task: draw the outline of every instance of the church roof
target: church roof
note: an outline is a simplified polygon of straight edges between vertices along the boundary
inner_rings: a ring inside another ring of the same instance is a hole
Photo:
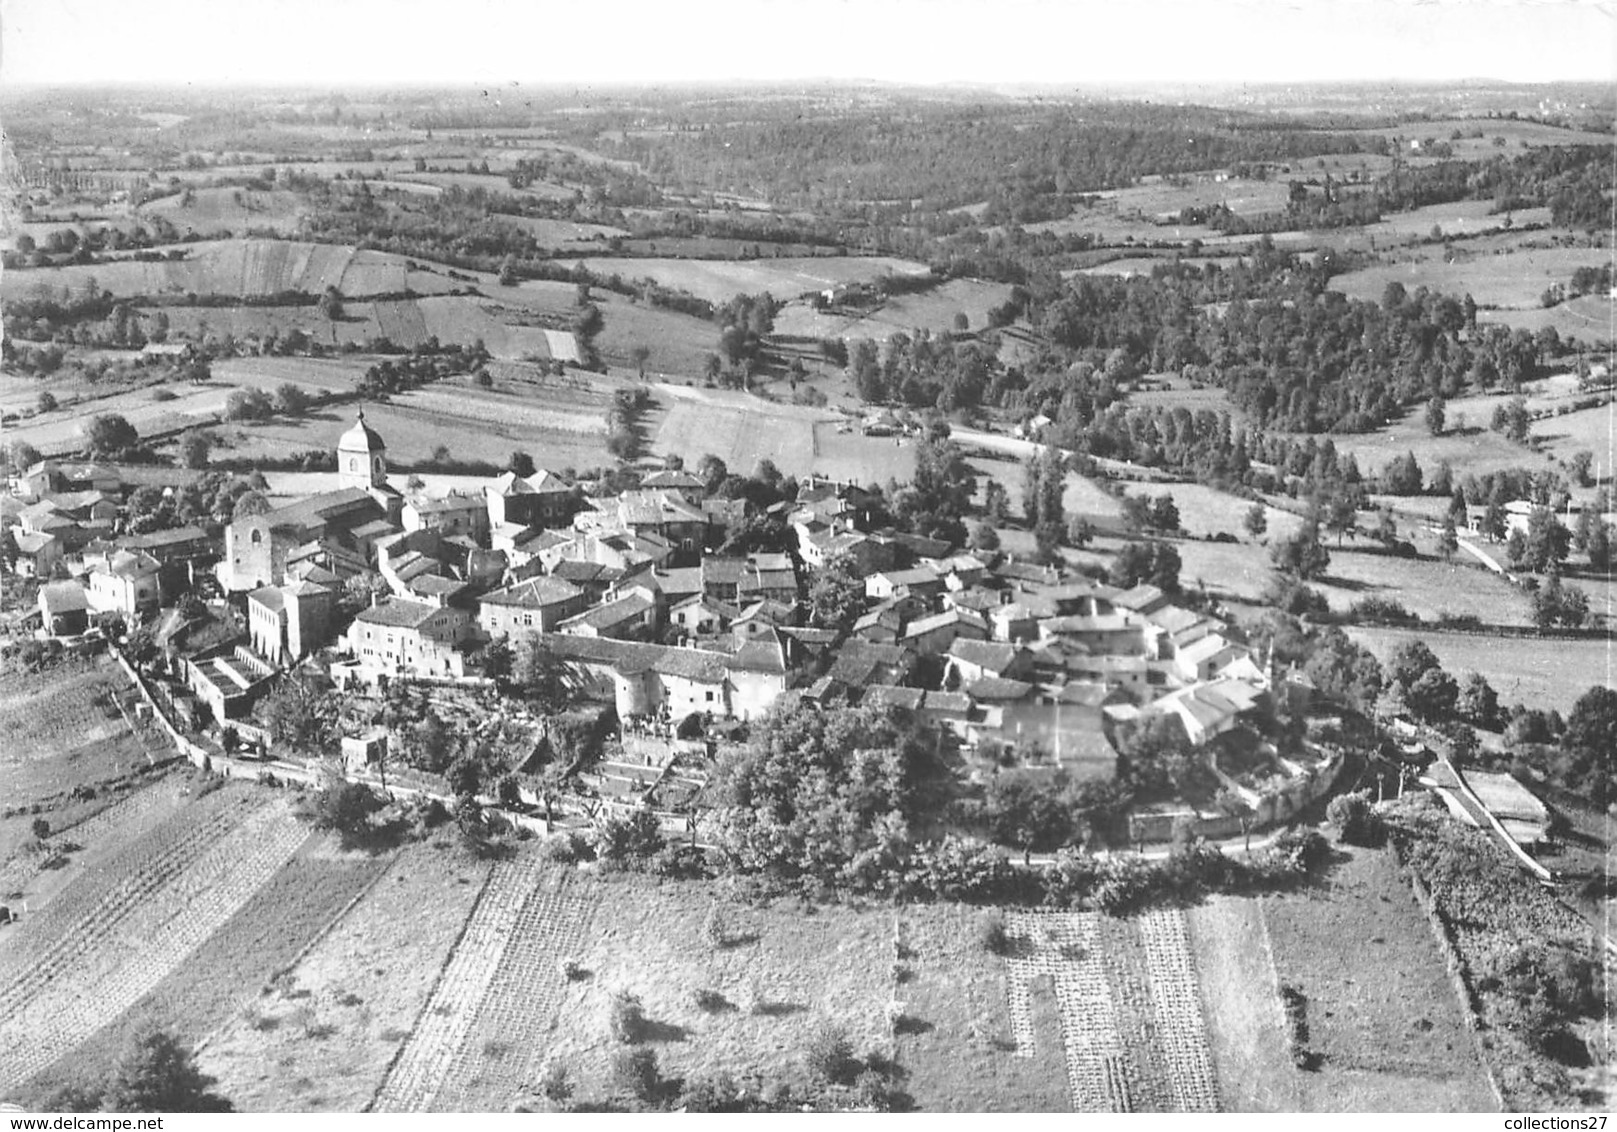
[[[385,444],[379,434],[366,424],[363,409],[361,409],[353,427],[343,434],[338,443],[338,451],[364,451],[368,453],[385,451]]]

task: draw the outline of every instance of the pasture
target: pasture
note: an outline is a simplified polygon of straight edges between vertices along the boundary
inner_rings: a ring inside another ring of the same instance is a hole
[[[892,297],[869,313],[838,309],[816,311],[810,302],[795,299],[776,315],[775,333],[787,337],[806,338],[885,339],[898,332],[910,334],[922,329],[937,334],[954,332],[956,314],[966,314],[969,329],[979,331],[986,328],[989,310],[1003,303],[1009,295],[1009,285],[957,278],[925,292]]]
[[[683,290],[720,305],[740,294],[770,293],[780,301],[845,283],[870,281],[884,274],[925,275],[929,270],[925,264],[895,258],[847,256],[740,260],[697,260],[658,258],[637,258],[631,259],[588,257],[580,260],[587,269],[604,275],[619,274],[629,279],[649,277],[666,286]]]
[[[1606,641],[1491,637],[1483,634],[1428,632],[1419,629],[1352,627],[1346,632],[1385,663],[1402,644],[1415,639],[1423,641],[1457,680],[1472,671],[1481,672],[1495,688],[1503,705],[1518,703],[1542,709],[1554,709],[1565,713],[1590,686],[1598,684],[1612,685],[1617,675],[1617,657]]]
[[[1368,550],[1338,549],[1333,538],[1324,539],[1332,558],[1324,576],[1309,583],[1326,597],[1333,611],[1343,612],[1362,599],[1373,597],[1393,600],[1425,621],[1436,621],[1443,615],[1476,617],[1485,624],[1524,625],[1531,623],[1528,598],[1503,579],[1458,553],[1451,565],[1432,558],[1402,558]]]
[[[1197,539],[1220,533],[1227,533],[1243,539],[1247,537],[1244,524],[1253,502],[1198,483],[1158,483],[1123,481],[1127,493],[1153,499],[1166,493],[1172,497],[1179,511],[1181,529]],[[1293,513],[1265,505],[1266,539],[1285,539],[1301,526],[1301,518]]]
[[[546,468],[591,467],[610,462],[605,447],[605,414],[613,383],[601,378],[517,376],[526,370],[496,380],[491,389],[478,388],[469,378],[449,379],[390,398],[386,403],[366,403],[367,421],[385,438],[390,461],[398,465],[428,462],[436,447],[447,446],[456,460],[486,460],[503,465],[511,450],[522,447]],[[236,458],[286,457],[309,449],[329,449],[351,423],[353,409],[345,406],[340,410],[311,412],[300,418],[275,418],[266,422],[232,425],[222,430],[223,450]]]
[[[1494,409],[1511,398],[1506,393],[1459,398],[1446,405],[1446,431],[1434,438],[1426,427],[1423,408],[1411,409],[1404,417],[1372,433],[1334,434],[1330,437],[1338,453],[1352,454],[1363,476],[1375,475],[1394,459],[1413,452],[1425,476],[1435,472],[1440,463],[1447,460],[1457,477],[1519,467],[1537,471],[1553,466],[1544,454],[1509,442],[1489,428]]]
[[[1617,301],[1595,295],[1588,295],[1561,303],[1553,307],[1487,312],[1487,321],[1502,323],[1511,328],[1535,332],[1553,327],[1563,340],[1571,338],[1590,344],[1610,344],[1617,341]]]
[[[193,232],[201,236],[244,235],[249,231],[271,230],[279,234],[295,233],[306,210],[300,195],[286,190],[265,191],[237,188],[195,188],[191,204],[182,204],[183,196],[179,193],[152,201],[138,210],[138,214],[161,217],[170,222],[182,233]]]
[[[1581,449],[1594,453],[1594,473],[1597,479],[1613,476],[1613,461],[1617,454],[1617,405],[1607,404],[1534,421],[1528,429],[1539,445],[1557,459],[1566,460]]]
[[[63,396],[57,410],[35,415],[7,428],[8,439],[26,441],[47,455],[59,455],[81,449],[84,429],[91,418],[104,413],[121,413],[143,437],[154,437],[195,426],[215,424],[221,417],[230,393],[247,385],[270,389],[287,382],[301,387],[314,397],[351,391],[370,359],[271,358],[225,358],[214,363],[210,382],[200,385],[172,383],[163,386],[173,399],[157,400],[157,386],[143,386],[110,393],[87,400],[70,400]]]
[[[461,287],[441,271],[419,266],[412,268],[404,257],[376,251],[357,251],[351,247],[269,239],[230,239],[181,245],[185,258],[154,262],[125,259],[104,263],[8,271],[0,282],[0,298],[28,298],[42,287],[81,291],[91,282],[115,295],[132,297],[195,294],[270,296],[289,291],[318,296],[330,285],[351,298],[413,291],[423,294],[449,293]]]
[[[1464,254],[1452,262],[1444,262],[1438,248],[1429,257],[1375,265],[1333,277],[1328,285],[1331,289],[1362,300],[1379,302],[1388,283],[1399,282],[1411,293],[1418,287],[1457,296],[1469,293],[1480,307],[1528,310],[1540,307],[1540,295],[1553,284],[1565,284],[1579,267],[1599,267],[1609,256],[1599,248],[1522,248],[1516,249],[1497,248],[1490,254]]]
[[[1321,1060],[1316,1071],[1295,1074],[1299,1109],[1337,1111],[1496,1111],[1496,1106],[1429,923],[1413,897],[1389,850],[1343,849],[1320,887],[1262,899],[1267,949],[1273,956],[1273,980],[1302,994],[1308,1031],[1307,1048]],[[1266,979],[1262,991],[1272,996],[1274,983]]]

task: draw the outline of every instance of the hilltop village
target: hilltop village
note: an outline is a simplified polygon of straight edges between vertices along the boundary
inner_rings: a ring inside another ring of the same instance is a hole
[[[592,495],[548,470],[508,471],[476,490],[401,491],[389,482],[386,441],[360,413],[336,443],[330,489],[273,506],[239,506],[217,540],[195,525],[129,535],[127,485],[109,467],[45,460],[15,481],[22,560],[46,582],[38,590],[39,638],[71,650],[100,642],[109,625],[160,687],[163,703],[199,750],[264,771],[333,753],[314,749],[263,703],[288,678],[375,698],[414,685],[431,698],[522,704],[541,682],[543,708],[584,711],[640,756],[632,782],[661,784],[680,752],[704,752],[783,703],[899,707],[997,765],[1030,767],[1084,781],[1115,776],[1117,727],[1164,719],[1195,749],[1247,722],[1272,721],[1274,702],[1305,703],[1312,683],[1294,666],[1280,672],[1216,614],[1143,582],[1125,590],[1072,572],[876,525],[881,493],[816,479],[723,487],[723,468],[649,470],[632,489]],[[353,769],[383,774],[391,746],[397,776],[442,771],[443,755],[411,738],[420,716],[389,727],[344,727],[342,748],[363,752]],[[1310,781],[1326,756],[1296,746],[1266,769]],[[505,771],[534,766],[546,731],[539,725]],[[658,803],[660,789],[608,795],[619,804]],[[1259,805],[1262,796],[1214,769],[1234,793]],[[760,507],[746,487],[780,497]]]

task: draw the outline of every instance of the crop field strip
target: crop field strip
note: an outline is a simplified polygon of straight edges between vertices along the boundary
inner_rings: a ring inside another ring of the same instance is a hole
[[[428,1111],[446,1079],[460,1045],[470,1031],[530,890],[531,864],[502,861],[493,867],[465,928],[411,1032],[368,1111],[399,1112]]]
[[[1142,914],[1137,921],[1152,990],[1159,1038],[1173,1088],[1174,1109],[1183,1112],[1218,1112],[1217,1090],[1185,916],[1182,908],[1164,908]]]
[[[129,836],[132,830],[143,832],[146,818],[161,806],[165,799],[165,787],[155,783],[131,792],[95,814],[79,822],[52,830],[52,837],[58,841],[66,841],[84,848],[91,848],[108,836]],[[33,860],[15,857],[0,865],[0,898],[18,890],[39,871],[39,865]]]
[[[176,852],[151,858],[107,895],[90,922],[78,921],[69,933],[55,937],[61,945],[22,977],[9,982],[0,1012],[0,1089],[10,1088],[41,1070],[131,1007],[187,959],[290,859],[310,832],[292,818],[284,799],[253,808],[221,837],[211,822],[195,828],[208,833],[201,853],[187,854],[198,838],[182,838],[169,847]]]
[[[1008,993],[1012,1032],[1019,1056],[1033,1056],[1032,984],[1046,974],[1052,977],[1060,1015],[1071,1097],[1075,1111],[1218,1111],[1218,1094],[1184,912],[1169,908],[1134,919],[1118,919],[1090,913],[1012,913],[1009,926],[1013,935],[1031,942],[1009,960]]]
[[[1097,952],[1099,918],[1089,913],[1013,913],[1008,924],[1013,935],[1033,942],[1028,952],[1009,959],[1010,985],[1019,989],[1012,1001],[1013,1032],[1021,1051],[1025,1035],[1030,1043],[1034,1032],[1029,999],[1031,983],[1044,976],[1051,976],[1059,1012],[1069,1088],[1074,1112],[1129,1112],[1134,1108],[1127,1078],[1125,1051],[1119,1031],[1111,990]],[[1018,1021],[1018,998],[1023,1017]]]
[[[451,1064],[433,1107],[437,1111],[504,1111],[526,1083],[537,1075],[547,1051],[545,1037],[552,1029],[568,987],[560,963],[579,954],[592,905],[567,891],[565,874],[535,887],[521,910],[473,1024]]]

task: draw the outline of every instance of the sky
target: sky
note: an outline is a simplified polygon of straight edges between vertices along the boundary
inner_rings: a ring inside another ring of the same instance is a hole
[[[598,3],[549,0],[0,0],[0,83],[174,83],[265,85],[525,83],[602,84],[824,78],[920,83],[1256,83],[1371,80],[1437,81],[1483,77],[1510,81],[1617,80],[1617,0],[669,0]]]

